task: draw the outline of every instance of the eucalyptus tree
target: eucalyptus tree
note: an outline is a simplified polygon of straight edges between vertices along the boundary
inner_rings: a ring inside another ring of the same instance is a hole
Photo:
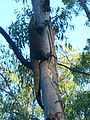
[[[17,20],[13,27],[13,22],[9,29],[13,30],[11,32],[14,40],[13,42],[9,35],[5,32],[3,28],[0,27],[0,32],[4,37],[11,47],[15,54],[22,64],[33,71],[34,75],[34,85],[36,96],[36,98],[41,108],[43,108],[46,120],[50,119],[50,120],[54,119],[55,120],[64,120],[65,118],[64,110],[61,99],[58,87],[58,76],[56,67],[57,63],[57,56],[56,56],[54,44],[55,40],[55,33],[58,38],[63,39],[64,37],[64,33],[68,26],[67,19],[67,18],[71,19],[70,12],[71,9],[75,3],[75,1],[70,2],[68,1],[65,2],[64,0],[62,1],[66,6],[66,8],[64,8],[61,10],[59,7],[57,8],[55,17],[53,17],[53,21],[51,24],[50,10],[51,12],[50,3],[52,1],[48,0],[32,0],[32,4],[33,12],[30,12],[30,14],[28,20],[31,21],[27,24],[25,29],[22,23],[21,25],[21,23],[26,20],[22,17],[21,22],[18,21]],[[25,44],[26,41],[30,50],[30,57],[29,59],[25,59],[21,51],[23,50],[19,48],[22,48]],[[64,65],[62,65],[70,70],[75,72],[75,70]],[[83,6],[88,18],[89,20],[89,17],[86,11],[86,7]],[[23,34],[27,34],[27,37],[25,38],[24,39]],[[82,3],[84,1],[79,1],[83,4],[80,5],[85,4],[86,6],[86,2]],[[24,3],[28,1],[27,0],[23,0]],[[20,35],[18,39],[18,35],[20,31]],[[20,0],[16,0],[17,2]],[[17,25],[18,23],[18,27]],[[16,39],[16,43],[15,41]]]

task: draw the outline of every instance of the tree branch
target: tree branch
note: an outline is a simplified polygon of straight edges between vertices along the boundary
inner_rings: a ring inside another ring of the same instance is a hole
[[[90,76],[90,73],[87,73],[82,71],[76,70],[65,65],[60,63],[57,63],[57,64],[66,68],[73,72],[75,72],[86,75]]]
[[[11,47],[17,58],[19,59],[22,64],[30,69],[32,69],[31,64],[32,63],[27,61],[29,60],[27,60],[23,57],[21,53],[15,44],[10,37],[1,26],[0,28],[0,32],[4,37]]]
[[[90,22],[90,12],[87,6],[85,1],[87,0],[79,0],[79,1],[85,12]]]

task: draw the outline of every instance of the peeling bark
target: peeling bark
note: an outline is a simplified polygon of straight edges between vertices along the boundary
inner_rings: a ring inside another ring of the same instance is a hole
[[[51,57],[48,61],[43,61],[40,66],[41,72],[41,84],[43,99],[45,111],[43,112],[45,112],[45,116],[46,120],[50,119],[50,120],[54,119],[55,120],[64,120],[64,112],[62,104],[59,96],[58,83],[58,78],[56,66],[56,57],[53,57],[55,56],[54,44],[54,38],[52,35],[53,40],[52,38],[52,52],[54,55],[54,56]],[[42,37],[45,39],[45,36]]]

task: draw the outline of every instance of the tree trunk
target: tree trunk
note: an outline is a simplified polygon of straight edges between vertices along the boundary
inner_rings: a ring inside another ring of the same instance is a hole
[[[54,34],[52,28],[51,28],[48,26],[52,23],[50,23],[50,9],[49,0],[32,0],[33,9],[37,23],[38,27],[43,29],[43,31],[41,35],[42,39],[42,47],[44,51],[44,53],[47,53],[47,50],[49,54],[50,52],[50,58],[47,60],[41,61],[40,66],[40,73],[42,94],[43,99],[44,109],[45,119],[48,120],[65,120],[64,116],[64,112],[61,100],[60,101],[58,86],[58,77],[56,67],[56,57],[54,47]],[[48,1],[48,5],[47,3]],[[44,7],[45,5],[45,9]]]
[[[47,61],[43,61],[40,66],[41,74],[41,86],[43,99],[44,107],[44,111],[46,120],[64,120],[64,111],[60,98],[59,93],[60,95],[58,88],[58,78],[56,66],[56,60],[54,48],[53,45],[54,47],[54,43],[53,41],[52,50],[53,56]],[[44,36],[43,36],[44,38],[46,37]],[[44,45],[43,46],[44,48]]]

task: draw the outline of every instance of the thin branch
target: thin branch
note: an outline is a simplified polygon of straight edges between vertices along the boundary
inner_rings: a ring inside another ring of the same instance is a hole
[[[66,79],[67,78],[69,78],[67,77],[71,74],[70,73],[68,74],[63,78],[61,79],[60,77],[60,82]]]
[[[63,50],[65,54],[66,55],[62,54],[65,58],[66,56],[66,58],[70,64],[72,64],[70,60],[69,59],[68,54],[67,56],[66,51]]]
[[[90,73],[87,73],[82,71],[76,70],[65,65],[60,63],[57,63],[57,64],[66,68],[73,72],[75,72],[86,75],[90,76]]]
[[[27,61],[29,60],[27,60],[23,57],[21,53],[15,44],[10,37],[1,26],[0,28],[0,32],[4,37],[11,47],[13,51],[22,64],[29,68],[30,69],[32,69],[31,64],[32,63]]]

